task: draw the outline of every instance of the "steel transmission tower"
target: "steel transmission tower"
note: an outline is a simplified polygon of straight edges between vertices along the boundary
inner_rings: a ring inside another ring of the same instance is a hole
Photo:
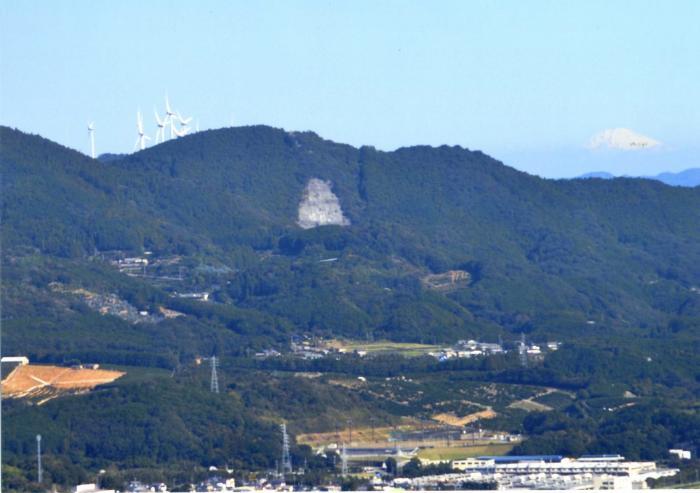
[[[36,434],[37,448],[37,482],[42,484],[43,480],[43,472],[41,458],[41,440],[42,438],[40,434]]]
[[[345,477],[346,476],[348,475],[348,469],[347,456],[346,447],[344,443],[343,443],[341,455],[341,476]]]
[[[216,356],[212,356],[210,359],[211,369],[211,377],[210,388],[211,392],[219,394],[219,386],[217,368],[218,364],[218,360]]]
[[[289,443],[289,438],[287,433],[286,424],[282,423],[280,427],[282,435],[282,455],[281,468],[282,474],[287,474],[292,472],[292,466]]]
[[[527,349],[525,335],[524,333],[521,333],[521,336],[519,344],[519,353],[520,363],[522,367],[527,367],[528,362],[527,355]]]

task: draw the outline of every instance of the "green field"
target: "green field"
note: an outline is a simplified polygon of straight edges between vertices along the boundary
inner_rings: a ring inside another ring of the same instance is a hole
[[[460,459],[485,455],[506,455],[514,446],[514,444],[499,444],[464,447],[444,447],[424,449],[419,452],[418,457],[422,459],[433,460],[451,460]]]
[[[410,343],[387,341],[379,341],[371,342],[334,339],[328,343],[329,346],[337,349],[342,349],[348,352],[359,351],[365,351],[368,353],[393,353],[400,354],[404,356],[421,356],[433,351],[439,350],[442,346],[414,343]]]

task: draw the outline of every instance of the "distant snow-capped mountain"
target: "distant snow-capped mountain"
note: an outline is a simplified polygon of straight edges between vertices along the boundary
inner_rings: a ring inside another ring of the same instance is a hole
[[[661,143],[653,138],[645,136],[625,128],[616,128],[614,129],[607,129],[595,135],[591,138],[587,147],[593,149],[605,148],[627,150],[636,150],[655,147],[659,146]]]

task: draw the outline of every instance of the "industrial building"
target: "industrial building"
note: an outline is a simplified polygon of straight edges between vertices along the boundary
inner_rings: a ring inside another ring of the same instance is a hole
[[[466,482],[482,482],[497,483],[499,489],[647,489],[646,480],[676,475],[678,469],[659,469],[655,462],[626,461],[623,456],[615,455],[585,456],[577,459],[554,455],[540,455],[538,456],[487,456],[451,461],[452,468],[462,472],[451,474],[413,478],[396,478],[394,485],[412,489],[439,489],[448,485],[457,486]]]

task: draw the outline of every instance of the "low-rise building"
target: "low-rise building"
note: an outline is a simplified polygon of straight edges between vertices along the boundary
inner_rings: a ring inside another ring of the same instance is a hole
[[[115,490],[113,489],[108,490],[99,488],[96,483],[89,483],[85,484],[79,484],[73,488],[72,493],[115,493]]]
[[[452,467],[466,474],[482,474],[506,488],[561,489],[577,488],[614,489],[624,488],[631,489],[646,489],[646,480],[675,475],[679,470],[658,468],[655,462],[647,461],[626,461],[624,457],[619,455],[589,455],[576,459],[553,455],[540,456],[482,456],[475,458],[452,461]]]
[[[29,364],[29,359],[25,356],[5,356],[0,359],[1,364],[16,364],[20,366]]]
[[[669,454],[677,456],[679,459],[684,460],[690,460],[692,457],[692,452],[688,450],[678,449],[669,449]]]

